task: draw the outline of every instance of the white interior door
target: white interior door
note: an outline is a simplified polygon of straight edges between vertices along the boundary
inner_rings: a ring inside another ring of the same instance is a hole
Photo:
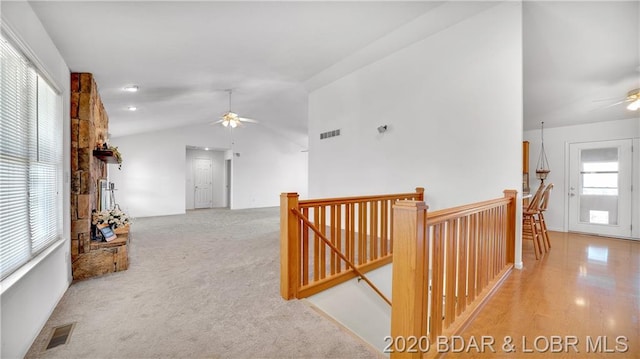
[[[211,208],[213,200],[212,180],[213,176],[212,169],[212,159],[196,158],[194,162],[194,208]]]
[[[227,208],[231,208],[231,169],[232,171],[231,164],[231,160],[227,160],[225,161],[226,165],[226,171],[225,169],[226,175],[226,185],[225,189],[226,199],[226,206]]]
[[[569,144],[570,167],[569,180],[569,230],[573,231],[620,237],[631,237],[632,201],[632,139],[611,141]]]

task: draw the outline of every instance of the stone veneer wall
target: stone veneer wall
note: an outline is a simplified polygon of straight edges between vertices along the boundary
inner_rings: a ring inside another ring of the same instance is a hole
[[[71,73],[71,107],[70,111],[71,123],[71,244],[71,259],[73,264],[83,255],[91,250],[91,211],[97,208],[97,193],[98,179],[107,177],[107,164],[92,155],[96,145],[105,142],[108,126],[108,117],[101,100],[92,73]],[[74,279],[77,279],[75,266],[73,265]]]

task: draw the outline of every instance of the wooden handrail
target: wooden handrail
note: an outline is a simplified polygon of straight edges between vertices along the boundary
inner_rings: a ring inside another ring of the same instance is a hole
[[[424,201],[424,188],[418,186],[414,192],[407,193],[344,197],[338,198],[299,200],[298,193],[281,193],[281,216],[280,245],[281,251],[280,270],[281,296],[286,299],[304,298],[346,281],[357,276],[345,263],[341,257],[346,258],[355,265],[360,273],[365,273],[391,263],[393,249],[393,214],[392,207],[395,202],[407,200]],[[294,208],[316,227],[314,231],[291,210]],[[332,250],[324,243],[328,241],[339,251]]]
[[[448,220],[466,216],[504,205],[509,203],[510,199],[508,198],[496,198],[498,199],[489,200],[467,205],[444,209],[431,212],[427,214],[430,226],[431,225],[444,222]]]
[[[423,201],[398,201],[394,206],[394,235],[392,296],[395,304],[392,308],[391,319],[391,338],[427,337],[432,345],[439,336],[448,337],[458,333],[511,271],[514,257],[517,191],[505,190],[502,198],[431,212]],[[397,348],[394,341],[390,358],[417,358],[437,356],[437,352],[424,353],[406,351],[406,346]]]
[[[344,197],[321,199],[315,199],[299,200],[299,208],[313,207],[318,206],[323,206],[343,204],[357,203],[378,200],[391,200],[401,198],[416,198],[416,200],[424,200],[424,188],[420,187],[417,187],[415,192],[396,194],[388,194],[368,196],[360,196]]]
[[[347,263],[348,266],[352,268],[354,272],[364,280],[381,298],[391,306],[391,301],[352,263],[342,252],[331,243],[321,231],[300,212],[296,207],[290,210],[317,234],[326,245],[327,245],[343,260]]]

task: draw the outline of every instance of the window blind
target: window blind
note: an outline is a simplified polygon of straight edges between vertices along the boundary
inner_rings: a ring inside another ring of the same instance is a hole
[[[56,93],[29,63],[27,59],[8,42],[4,37],[0,37],[0,198],[0,273],[2,280],[62,236],[62,142],[62,115],[61,96]]]

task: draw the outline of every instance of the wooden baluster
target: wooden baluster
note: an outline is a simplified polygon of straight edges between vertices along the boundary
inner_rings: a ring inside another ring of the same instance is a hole
[[[501,228],[502,234],[502,268],[506,267],[507,263],[507,223],[508,225],[507,216],[507,207],[506,205],[501,207],[502,214],[501,219],[502,217],[502,224]]]
[[[378,230],[377,226],[378,222],[378,214],[377,201],[371,201],[370,204],[370,238],[370,255],[369,262],[378,258]]]
[[[356,203],[349,203],[349,217],[348,230],[349,236],[348,240],[349,248],[349,258],[352,263],[355,263],[356,249],[355,241],[356,235],[356,230],[355,232],[356,227],[355,223],[356,223]]]
[[[488,226],[489,246],[488,257],[489,269],[487,278],[489,282],[494,277],[495,273],[495,263],[494,259],[495,247],[495,232],[494,213],[494,209],[490,209],[486,212],[488,212],[488,219],[489,221]]]
[[[500,271],[500,211],[500,207],[492,208],[493,212],[493,275],[491,276],[491,280],[496,277]]]
[[[335,216],[336,214],[336,207],[337,206],[333,205],[329,208],[330,212],[330,235],[329,239],[334,246],[336,246],[336,228],[337,230],[336,223],[337,221]],[[330,275],[332,276],[336,274],[336,266],[337,268],[336,259],[336,255],[334,251],[329,250],[330,256]]]
[[[288,300],[297,297],[299,282],[299,263],[298,259],[299,253],[299,232],[300,234],[299,220],[291,210],[298,207],[299,195],[296,193],[281,193],[280,216],[280,290],[281,296]]]
[[[511,200],[507,206],[506,245],[506,250],[507,254],[506,257],[507,263],[515,263],[515,254],[516,220],[516,208],[517,190],[505,190],[503,195]]]
[[[320,245],[320,266],[319,264],[320,270],[320,279],[324,279],[326,276],[326,261],[327,257],[326,248],[326,244],[321,242]],[[318,227],[322,235],[326,236],[326,206],[319,206],[319,220]]]
[[[320,250],[321,244],[318,235],[314,232],[313,237],[314,235],[314,273],[313,275],[314,281],[318,281],[320,278]],[[320,222],[320,213],[319,206],[315,206],[317,207],[313,207],[314,217],[313,223],[317,226]]]
[[[381,240],[382,242],[382,249],[381,249],[383,257],[388,255],[390,251],[389,250],[389,201],[385,200],[379,204],[383,207],[380,211],[381,215],[380,221],[382,229],[381,228],[382,236]]]
[[[431,322],[431,328],[430,339],[433,344],[437,336],[442,335],[443,325],[443,319],[444,271],[444,258],[445,253],[444,242],[444,226],[442,222],[433,226],[434,230],[432,267],[432,273]]]
[[[491,270],[490,254],[491,248],[491,238],[492,234],[490,231],[491,227],[490,222],[490,216],[488,211],[483,211],[485,226],[484,224],[485,232],[484,236],[485,238],[485,255],[484,253],[485,269],[484,282],[483,289],[485,288],[489,281]]]
[[[429,266],[428,259],[429,248],[428,233],[423,232],[425,227],[423,222],[426,218],[427,207],[424,202],[410,201],[403,201],[393,205],[394,219],[397,224],[393,233],[394,241],[394,257],[392,275],[392,295],[394,304],[391,311],[391,338],[407,338],[412,337],[419,338],[427,334],[427,296],[428,270]],[[406,351],[400,352],[395,349],[390,358],[421,358],[422,354],[418,349],[413,353]]]
[[[495,220],[494,218],[495,246],[494,258],[495,268],[494,277],[498,275],[503,267],[500,266],[501,238],[500,215],[500,207],[494,208]]]
[[[497,276],[501,269],[500,264],[500,227],[499,206],[494,209],[494,241],[495,245],[494,256],[494,275],[493,277]]]
[[[358,232],[359,230],[358,239],[358,253],[357,264],[362,264],[366,262],[367,246],[366,237],[367,239],[367,228],[366,224],[367,210],[367,202],[359,202],[359,225]]]
[[[503,267],[506,267],[509,263],[509,246],[508,242],[509,234],[508,228],[509,224],[508,211],[508,205],[503,206],[503,228],[504,234],[503,232],[504,250],[503,248],[504,254],[504,258]]]
[[[480,251],[481,255],[479,259],[481,266],[480,273],[479,287],[479,291],[481,291],[485,288],[487,273],[487,227],[487,223],[486,214],[484,211],[480,213],[480,226],[481,230],[480,243]]]
[[[478,263],[477,259],[478,253],[478,214],[472,214],[471,217],[470,229],[469,252],[469,266],[470,270],[469,275],[468,304],[474,301],[478,292],[477,289]]]
[[[502,255],[503,251],[502,244],[502,234],[504,233],[502,229],[502,207],[496,207],[496,234],[497,238],[496,239],[497,243],[496,258],[496,276],[502,269]]]
[[[445,328],[451,325],[455,319],[456,307],[457,297],[456,299],[457,279],[457,265],[458,261],[457,255],[458,248],[457,241],[455,220],[448,220],[446,223],[446,252],[447,257],[446,270],[446,289],[445,320]]]
[[[456,315],[458,316],[466,309],[467,297],[468,273],[468,264],[467,260],[468,248],[468,217],[461,217],[459,220],[460,235],[459,233],[459,255],[458,259],[459,263],[458,278],[458,285],[457,294],[458,298],[457,302]]]
[[[496,268],[495,275],[498,275],[502,269],[501,262],[501,245],[502,239],[501,241],[502,231],[501,224],[500,207],[495,207],[495,214],[496,218],[495,222],[496,244],[495,260],[496,264]]]
[[[502,237],[504,233],[502,226],[502,206],[496,208],[496,213],[497,218],[496,223],[496,233],[498,237],[498,250],[496,253],[498,257],[496,275],[499,274],[503,267],[502,263],[502,259],[504,251],[502,244],[503,242]]]
[[[303,223],[302,226],[302,262],[301,260],[302,268],[302,285],[307,285],[309,281],[309,227]],[[309,208],[303,208],[302,212],[305,217],[309,218]]]
[[[492,278],[493,280],[494,272],[494,259],[493,261],[494,253],[494,248],[495,232],[493,231],[494,227],[493,209],[489,209],[487,212],[488,220],[489,218],[488,233],[489,241],[488,259],[489,268],[487,278],[487,285]]]
[[[393,209],[393,204],[394,206],[396,202],[395,200],[391,200],[389,201],[390,207],[389,205],[390,211],[389,232],[391,234],[389,238],[389,249],[392,254],[393,248],[393,243],[394,223],[394,215],[395,211]]]
[[[336,207],[336,247],[344,254],[346,253],[346,249],[342,245],[342,203]],[[336,273],[342,272],[342,262],[339,257],[336,266]]]

